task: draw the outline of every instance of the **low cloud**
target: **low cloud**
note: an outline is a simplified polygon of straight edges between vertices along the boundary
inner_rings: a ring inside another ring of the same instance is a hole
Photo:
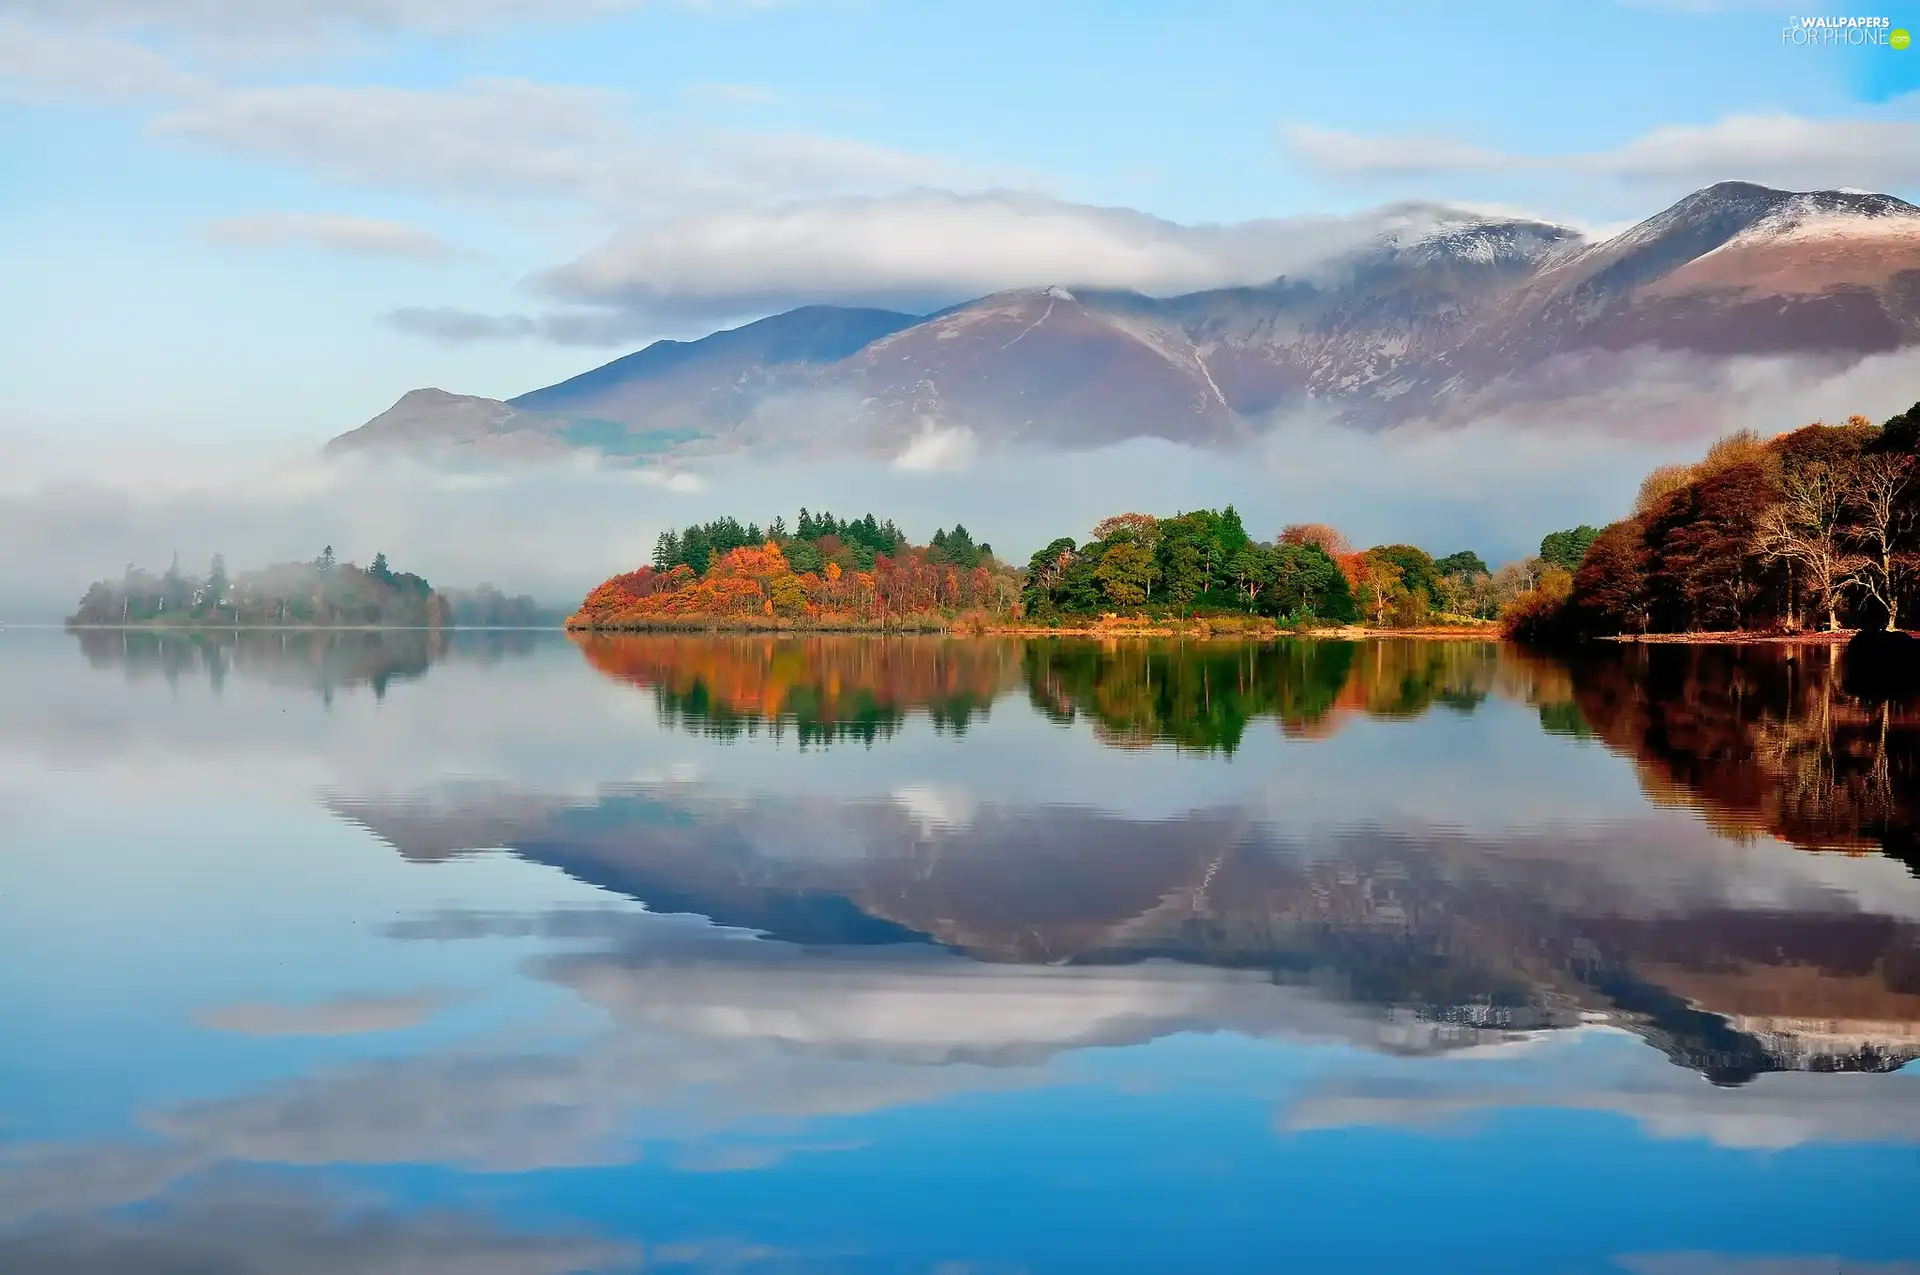
[[[1814,119],[1785,113],[1769,115],[1732,115],[1704,125],[1673,124],[1656,127],[1611,149],[1579,153],[1533,155],[1505,152],[1455,140],[1423,135],[1368,135],[1295,123],[1282,129],[1282,140],[1297,161],[1325,177],[1365,181],[1496,173],[1607,180],[1684,192],[1733,178],[1791,189],[1858,187],[1897,191],[1920,185],[1920,121],[1892,118]]]
[[[1398,204],[1351,216],[1281,219],[1222,225],[1183,225],[1129,209],[1075,204],[1034,193],[1000,190],[971,194],[924,189],[886,196],[835,199],[669,220],[621,234],[542,279],[546,291],[570,301],[604,304],[660,316],[709,317],[762,313],[808,302],[887,305],[916,311],[1006,289],[1050,283],[1166,294],[1257,282],[1308,271],[1382,236],[1414,235],[1472,214],[1431,204]]]
[[[962,426],[938,427],[929,422],[912,438],[892,462],[894,468],[905,472],[926,473],[966,469],[978,453],[978,442],[972,431]]]
[[[361,563],[377,551],[443,585],[487,581],[569,607],[599,580],[647,561],[659,531],[726,514],[764,520],[805,506],[899,517],[917,539],[958,520],[1014,561],[1061,534],[1077,535],[1117,508],[1164,512],[1234,503],[1262,538],[1295,521],[1331,521],[1359,543],[1413,542],[1444,552],[1470,546],[1492,562],[1530,552],[1547,530],[1583,522],[1601,524],[1623,515],[1648,468],[1701,455],[1708,439],[1738,425],[1769,432],[1859,412],[1878,420],[1913,403],[1916,356],[1888,354],[1835,373],[1793,361],[1749,360],[1718,366],[1703,380],[1692,363],[1622,364],[1609,383],[1634,387],[1522,410],[1491,405],[1473,426],[1413,425],[1375,434],[1303,412],[1264,423],[1248,447],[1203,449],[1160,440],[1114,438],[1076,451],[997,442],[989,425],[952,420],[914,437],[866,437],[841,398],[793,396],[779,403],[782,432],[757,448],[643,468],[601,464],[586,454],[436,464],[375,453],[324,461],[126,444],[110,455],[47,441],[0,475],[0,540],[13,550],[0,584],[0,619],[56,619],[68,613],[91,580],[118,575],[128,561],[161,568],[176,549],[186,570],[199,571],[217,550],[236,568],[315,556],[324,544]]]
[[[214,222],[206,227],[207,236],[219,242],[245,246],[268,247],[308,244],[353,254],[435,260],[451,256],[451,249],[439,236],[392,221],[338,214],[310,214],[276,213],[233,218]]]
[[[413,995],[348,997],[307,1005],[243,1004],[214,1007],[199,1014],[198,1022],[215,1030],[253,1036],[340,1036],[395,1031],[418,1026],[436,1014],[446,1002],[438,993]]]

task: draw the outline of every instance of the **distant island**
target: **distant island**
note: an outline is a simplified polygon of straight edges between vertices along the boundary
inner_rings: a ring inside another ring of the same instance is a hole
[[[561,618],[526,596],[509,597],[488,583],[469,590],[437,590],[421,575],[395,571],[382,551],[365,567],[337,560],[331,544],[311,561],[285,562],[230,576],[225,557],[216,553],[203,577],[182,572],[177,561],[160,574],[129,564],[120,580],[95,581],[66,622],[72,627],[368,627],[389,628],[532,627],[557,624]]]
[[[1535,588],[1544,572],[1576,566],[1597,529],[1585,527],[1555,533],[1542,542],[1542,554],[1492,571],[1472,550],[1436,556],[1416,546],[1395,543],[1356,551],[1338,531],[1321,524],[1292,524],[1268,541],[1254,539],[1235,508],[1158,516],[1127,512],[1101,520],[1084,543],[1062,536],[1032,555],[1023,569],[1009,565],[961,525],[939,529],[925,545],[914,545],[893,520],[843,519],[802,509],[791,528],[782,516],[763,525],[730,518],[661,533],[651,563],[607,581],[592,591],[566,624],[581,631],[697,629],[964,631],[1263,632],[1374,628],[1490,634],[1505,604]]]

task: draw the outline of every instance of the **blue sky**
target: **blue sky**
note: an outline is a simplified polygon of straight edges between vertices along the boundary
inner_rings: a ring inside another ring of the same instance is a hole
[[[1642,0],[1639,4],[912,4],[875,0],[676,4],[594,0],[0,0],[0,291],[8,338],[0,344],[0,441],[11,447],[126,438],[311,443],[360,422],[418,384],[503,396],[564,376],[662,335],[696,335],[770,304],[811,300],[821,286],[792,263],[816,259],[836,273],[829,299],[854,299],[906,278],[931,296],[985,291],[1038,270],[1152,288],[1185,277],[1146,263],[1190,225],[1300,216],[1304,240],[1385,201],[1419,199],[1497,207],[1606,230],[1724,177],[1806,188],[1841,185],[1920,194],[1920,50],[1788,48],[1782,5]],[[1139,210],[1119,253],[1085,205]],[[869,199],[855,218],[830,200]]]

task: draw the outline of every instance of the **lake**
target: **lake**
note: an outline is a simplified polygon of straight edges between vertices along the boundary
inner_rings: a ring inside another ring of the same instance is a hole
[[[1920,1170],[1920,713],[1843,694],[1832,648],[1613,648],[1564,663],[1485,643],[1105,644],[1066,641],[644,637],[573,640],[556,633],[164,634],[0,630],[0,1271],[245,1275],[563,1275],[568,1272],[1459,1272],[1777,1275],[1920,1272],[1912,1198]]]

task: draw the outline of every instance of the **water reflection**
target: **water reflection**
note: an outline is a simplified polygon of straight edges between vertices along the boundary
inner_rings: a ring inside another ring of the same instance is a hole
[[[1823,653],[1627,649],[1568,664],[1482,643],[1169,644],[677,637],[538,642],[521,652],[433,650],[422,674],[320,709],[313,688],[351,685],[338,651],[290,654],[262,693],[213,695],[201,662],[169,692],[100,675],[72,655],[18,672],[0,750],[21,774],[50,754],[0,861],[1,1002],[24,1045],[0,1072],[0,1109],[32,1127],[0,1130],[0,1269],[564,1271],[634,1268],[859,1271],[1272,1269],[1529,1271],[1682,1271],[1681,1260],[1793,1263],[1841,1250],[1845,1268],[1915,1255],[1900,1217],[1920,1124],[1920,1032],[1920,879],[1894,857],[1912,826],[1911,714],[1843,696]],[[1516,1200],[1488,1246],[1483,1201]],[[94,1106],[63,1125],[37,1114],[65,1100]],[[282,658],[231,651],[233,672]],[[1569,1239],[1573,1210],[1608,1220]]]
[[[1715,826],[1734,836],[1773,835],[1808,849],[1881,850],[1920,868],[1915,828],[1920,812],[1920,711],[1911,705],[1861,700],[1843,691],[1839,653],[1835,647],[1739,647],[1651,646],[1581,661],[1574,671],[1574,695],[1581,713],[1608,747],[1634,761],[1650,797],[1660,801],[1684,801],[1699,808]]]
[[[96,668],[124,670],[130,680],[159,679],[176,686],[183,680],[202,680],[217,694],[231,676],[308,689],[328,698],[337,690],[368,686],[381,699],[393,683],[419,680],[438,661],[453,659],[486,663],[529,656],[543,636],[530,630],[358,630],[150,629],[78,629],[72,633],[86,659]]]
[[[776,737],[791,727],[801,744],[856,740],[870,744],[895,733],[911,712],[924,713],[936,727],[961,733],[1013,685],[1018,673],[1018,644],[1012,642],[837,636],[794,638],[591,635],[578,640],[589,664],[610,678],[651,690],[663,722],[718,738],[757,734],[763,729]]]

